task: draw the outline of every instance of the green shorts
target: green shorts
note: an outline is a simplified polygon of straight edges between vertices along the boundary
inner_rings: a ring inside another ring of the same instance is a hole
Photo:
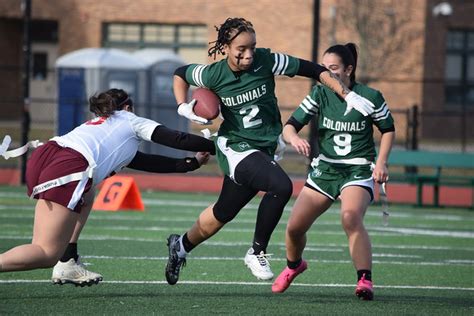
[[[221,170],[235,182],[235,169],[240,162],[249,155],[260,150],[254,148],[246,142],[242,142],[230,144],[227,143],[228,139],[220,135],[216,140],[216,158],[218,163]]]
[[[373,200],[374,194],[374,181],[372,177],[372,170],[371,165],[351,165],[330,163],[320,160],[317,162],[312,164],[312,170],[308,175],[307,180],[305,185],[325,195],[332,200],[336,200],[340,194],[343,188],[353,185],[367,188],[371,196],[371,200]]]

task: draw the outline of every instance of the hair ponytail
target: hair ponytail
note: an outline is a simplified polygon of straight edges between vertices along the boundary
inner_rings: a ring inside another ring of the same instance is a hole
[[[338,55],[341,59],[341,60],[345,67],[351,65],[353,68],[351,73],[350,78],[351,83],[355,82],[356,78],[356,72],[358,55],[356,45],[353,43],[348,43],[344,45],[339,44],[329,47],[325,52],[325,54],[330,53]]]
[[[358,54],[356,45],[353,43],[351,42],[344,45],[350,52],[352,54],[354,63],[353,65],[353,69],[350,78],[351,82],[355,82],[356,75],[356,71],[358,59]]]
[[[94,95],[89,98],[89,110],[97,116],[104,117],[108,117],[112,115],[117,110],[122,110],[128,100],[130,100],[128,94],[124,90],[120,89],[109,89],[109,90]]]

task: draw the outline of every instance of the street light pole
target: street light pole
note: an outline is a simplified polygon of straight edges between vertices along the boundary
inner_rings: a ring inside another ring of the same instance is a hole
[[[31,121],[29,109],[30,109],[30,67],[31,45],[30,31],[31,19],[31,0],[22,0],[21,8],[23,13],[23,71],[22,75],[23,87],[23,100],[22,123],[21,134],[22,144],[26,144],[28,141],[28,137]],[[25,184],[25,179],[27,155],[26,154],[21,156],[21,183]]]
[[[319,38],[320,13],[320,0],[314,0],[313,9],[313,17],[312,40],[312,61],[317,63],[318,54]],[[316,117],[311,120],[309,125],[310,129],[309,142],[311,146],[311,153],[310,157],[314,157],[319,154],[318,137],[318,123]],[[312,81],[312,85],[316,84],[316,81]]]

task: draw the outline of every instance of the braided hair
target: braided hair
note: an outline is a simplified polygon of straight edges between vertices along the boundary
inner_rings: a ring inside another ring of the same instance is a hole
[[[224,45],[229,44],[240,34],[243,32],[256,33],[251,22],[246,20],[243,18],[227,18],[225,22],[219,27],[215,26],[215,28],[218,33],[217,40],[209,43],[210,44],[214,44],[214,46],[210,47],[208,51],[208,56],[212,56],[215,60],[217,54],[225,55],[224,49]]]
[[[125,105],[129,104],[133,106],[128,94],[124,90],[120,89],[109,89],[109,90],[94,95],[89,98],[90,111],[94,113],[97,116],[104,117],[108,117],[112,115],[116,110],[122,110]]]

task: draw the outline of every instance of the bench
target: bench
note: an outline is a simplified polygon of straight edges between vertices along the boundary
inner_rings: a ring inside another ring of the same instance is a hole
[[[468,153],[439,152],[420,150],[392,150],[388,160],[389,170],[389,182],[401,182],[413,184],[417,185],[417,205],[422,207],[423,203],[422,198],[423,186],[430,185],[434,187],[433,206],[439,206],[439,188],[441,185],[446,186],[454,186],[469,187],[473,188],[472,209],[474,205],[474,154]],[[396,166],[403,167],[404,172],[396,172],[390,171]]]

